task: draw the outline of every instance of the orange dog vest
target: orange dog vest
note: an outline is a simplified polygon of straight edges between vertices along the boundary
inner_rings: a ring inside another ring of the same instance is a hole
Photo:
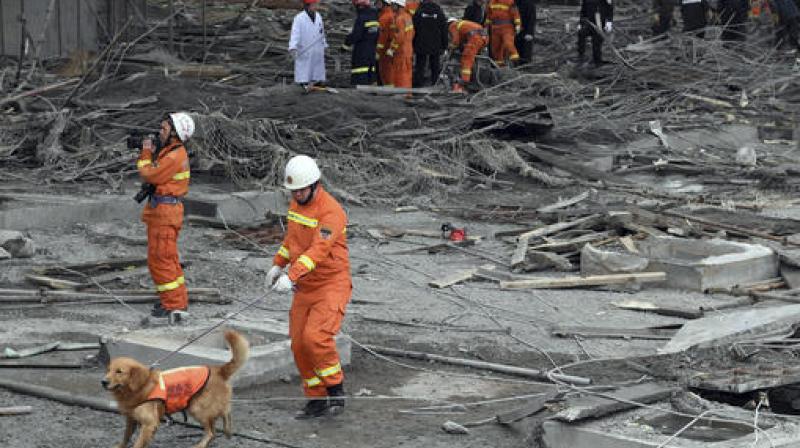
[[[192,367],[185,367],[164,371],[159,374],[159,380],[157,385],[148,396],[148,400],[162,400],[165,404],[167,415],[181,411],[187,408],[192,397],[201,391],[206,384],[210,374],[210,369],[206,366],[194,366]]]

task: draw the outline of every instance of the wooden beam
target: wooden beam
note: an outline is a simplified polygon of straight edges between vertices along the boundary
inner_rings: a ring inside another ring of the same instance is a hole
[[[650,302],[635,300],[627,300],[620,302],[612,303],[615,307],[626,310],[648,312],[660,315],[685,318],[688,319],[696,319],[702,317],[704,314],[703,310],[699,308],[686,308],[668,307],[660,306]]]
[[[619,339],[670,340],[676,333],[678,329],[666,328],[612,328],[600,327],[578,326],[566,326],[558,325],[551,328],[551,334],[560,337],[569,337],[578,336],[584,338]]]
[[[544,278],[536,278],[512,281],[505,281],[500,283],[501,289],[538,289],[559,288],[582,287],[622,284],[633,282],[645,283],[646,282],[658,282],[666,280],[666,272],[644,272],[642,273],[600,275],[582,277]]]

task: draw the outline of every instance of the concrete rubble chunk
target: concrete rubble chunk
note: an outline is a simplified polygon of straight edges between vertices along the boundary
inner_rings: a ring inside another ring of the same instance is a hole
[[[619,400],[599,396],[590,395],[567,398],[566,408],[555,415],[553,419],[568,422],[574,422],[586,419],[599,417],[635,407],[633,402],[647,404],[669,398],[676,388],[666,387],[653,383],[646,383],[623,388],[606,394]]]
[[[0,248],[0,260],[8,259],[12,258],[12,255],[7,251],[1,247]]]
[[[692,348],[710,347],[723,345],[742,340],[749,340],[787,334],[800,320],[800,304],[752,309],[711,316],[686,322],[678,332],[659,352],[663,354],[680,352]]]
[[[35,246],[34,242],[19,231],[9,230],[0,230],[0,247],[13,257],[18,258],[29,258],[35,256]]]
[[[638,245],[641,253],[650,260],[647,271],[662,271],[667,273],[667,279],[661,286],[698,291],[703,291],[713,288],[727,288],[743,284],[752,283],[777,277],[779,273],[779,262],[777,254],[769,248],[761,245],[741,243],[718,239],[704,240],[688,239],[672,237],[646,238]]]
[[[647,267],[649,262],[646,258],[626,253],[621,253],[601,250],[594,247],[590,244],[585,244],[582,249],[580,256],[580,269],[582,275],[598,275],[639,272],[644,271]]]

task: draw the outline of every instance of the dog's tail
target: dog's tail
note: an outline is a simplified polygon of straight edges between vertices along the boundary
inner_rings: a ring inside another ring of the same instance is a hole
[[[226,330],[224,336],[232,352],[232,357],[230,361],[220,367],[220,375],[227,381],[238,369],[242,367],[248,358],[249,354],[249,342],[239,333],[232,330]]]

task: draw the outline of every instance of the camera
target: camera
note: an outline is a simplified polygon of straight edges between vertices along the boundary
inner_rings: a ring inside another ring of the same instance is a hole
[[[145,139],[149,139],[155,143],[157,141],[152,133],[147,131],[135,131],[128,135],[127,140],[127,149],[141,149],[143,146],[143,142]]]

